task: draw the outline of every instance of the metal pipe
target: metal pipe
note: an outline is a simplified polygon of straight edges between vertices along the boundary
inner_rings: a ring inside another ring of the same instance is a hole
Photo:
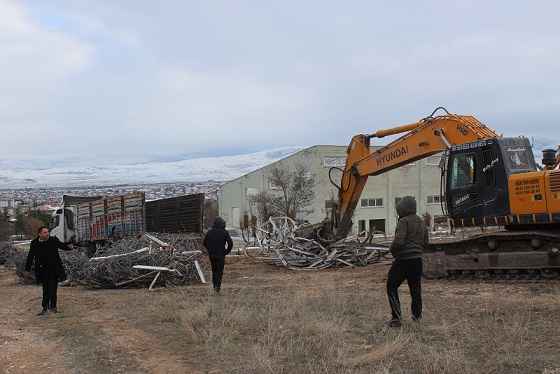
[[[369,135],[367,135],[371,138],[381,138],[386,136],[393,135],[413,130],[420,126],[420,123],[412,123],[414,124],[410,124],[396,127],[388,129],[384,129],[376,131],[376,132]]]

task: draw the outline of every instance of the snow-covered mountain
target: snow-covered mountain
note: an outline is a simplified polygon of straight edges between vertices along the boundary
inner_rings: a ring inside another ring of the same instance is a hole
[[[132,164],[128,163],[92,162],[85,164],[78,162],[68,162],[59,167],[60,163],[42,161],[35,163],[31,160],[18,161],[0,160],[0,188],[10,188],[103,185],[145,183],[178,182],[198,182],[211,180],[220,181],[226,181],[240,176],[283,158],[302,149],[303,147],[294,146],[272,149],[254,153],[229,156],[193,158],[177,161],[162,161]],[[536,161],[540,164],[542,157],[542,149],[551,148],[555,150],[560,142],[550,139],[536,137],[531,139]]]
[[[134,183],[152,183],[186,181],[193,182],[213,180],[218,181],[226,181],[243,175],[296,152],[304,148],[295,146],[279,148],[253,153],[229,156],[197,158],[168,162],[152,162],[137,164],[113,164],[105,162],[101,164],[90,165],[76,165],[57,167],[34,167],[28,163],[4,161],[1,163],[0,174],[0,188],[8,188],[68,186],[104,185]]]

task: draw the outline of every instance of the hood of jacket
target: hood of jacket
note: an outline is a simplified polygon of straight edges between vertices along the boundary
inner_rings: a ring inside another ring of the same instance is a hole
[[[398,203],[396,208],[399,218],[405,217],[409,215],[416,214],[417,210],[417,206],[415,198],[411,196],[407,196],[402,198],[400,202]]]
[[[213,224],[213,228],[218,229],[225,229],[226,225],[226,223],[224,219],[220,217],[217,217],[214,222]]]

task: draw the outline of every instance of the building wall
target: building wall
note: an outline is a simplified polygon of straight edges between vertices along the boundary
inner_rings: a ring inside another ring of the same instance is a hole
[[[228,227],[238,228],[240,224],[239,220],[246,214],[251,214],[251,209],[247,197],[257,192],[271,189],[268,178],[273,167],[292,167],[300,162],[309,167],[316,179],[315,199],[303,218],[312,223],[321,222],[327,215],[326,202],[337,197],[337,190],[329,181],[329,170],[331,166],[344,165],[346,154],[346,146],[319,145],[305,149],[272,164],[224,184],[218,193],[219,209],[219,214],[226,220]],[[389,233],[393,232],[396,225],[397,218],[395,208],[395,198],[411,195],[417,198],[419,214],[428,213],[432,216],[441,215],[441,209],[439,204],[428,204],[427,196],[435,195],[439,196],[440,174],[439,157],[425,159],[378,176],[370,177],[360,199],[378,199],[382,199],[381,206],[363,206],[360,200],[355,211],[353,222],[353,233],[358,231],[361,220],[365,222],[366,229],[369,229],[369,220],[385,220],[384,229]],[[334,172],[332,176],[340,177],[339,173]]]
[[[0,208],[16,208],[18,205],[18,201],[17,201],[13,199],[9,200],[0,200]]]
[[[363,206],[360,200],[355,211],[353,220],[354,226],[354,232],[358,232],[359,220],[365,220],[366,229],[369,229],[369,220],[376,219],[384,219],[386,233],[392,233],[395,229],[398,217],[396,211],[396,199],[406,196],[415,196],[417,203],[417,211],[420,216],[427,213],[432,217],[443,215],[439,201],[441,172],[439,166],[439,156],[434,156],[393,170],[378,176],[370,177],[362,193],[361,199],[375,200],[382,199],[382,206]],[[428,203],[428,196],[431,197]]]

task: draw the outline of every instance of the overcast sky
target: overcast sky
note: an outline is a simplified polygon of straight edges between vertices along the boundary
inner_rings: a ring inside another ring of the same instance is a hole
[[[160,1],[122,0],[22,1],[0,0],[0,160],[85,160],[114,158],[118,162],[175,159],[198,155],[219,155],[248,152],[289,145],[347,144],[353,134],[416,121],[441,105],[458,114],[472,114],[505,135],[556,136],[560,117],[560,3],[556,1],[459,1],[382,2],[378,1]]]

